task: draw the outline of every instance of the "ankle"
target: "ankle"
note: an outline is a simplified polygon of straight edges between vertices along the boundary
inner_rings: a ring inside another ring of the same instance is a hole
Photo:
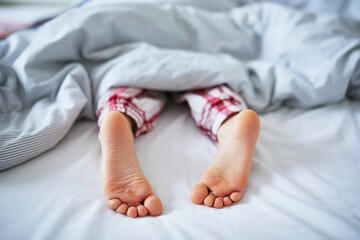
[[[228,133],[231,129],[231,126],[235,125],[233,124],[236,117],[239,113],[235,113],[226,118],[220,126],[217,133],[217,138],[219,143],[224,141],[227,137]]]
[[[128,131],[129,129],[132,133],[133,126],[132,122],[133,120],[125,114],[122,113],[117,111],[111,111],[107,113],[106,114],[101,123],[99,135],[100,141],[102,137],[102,136],[107,134],[108,132],[109,131],[114,132],[118,132],[120,131],[124,133],[124,130]]]
[[[248,135],[249,132],[252,137],[256,136],[255,143],[259,134],[260,126],[260,121],[258,115],[253,110],[247,109],[240,112],[233,114],[226,119],[222,124],[219,129],[217,134],[218,142],[220,143],[228,139],[232,141],[235,139],[229,139],[230,136],[237,137],[248,137],[250,136],[243,136],[243,134],[238,134],[240,131],[244,131],[244,135]],[[231,134],[236,132],[237,134]]]
[[[99,137],[102,153],[104,159],[112,158],[116,157],[119,153],[120,148],[123,154],[135,151],[133,146],[134,142],[134,136],[131,129],[131,125],[129,121],[124,114],[119,112],[113,111],[106,114],[102,120],[100,128]]]

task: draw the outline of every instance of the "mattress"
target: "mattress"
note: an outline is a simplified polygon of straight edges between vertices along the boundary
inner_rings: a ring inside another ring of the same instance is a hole
[[[150,132],[137,138],[135,144],[140,164],[154,191],[163,202],[163,214],[157,217],[148,216],[134,219],[119,214],[107,208],[103,192],[100,167],[101,153],[97,137],[99,131],[95,121],[81,120],[74,125],[64,139],[52,149],[29,161],[0,173],[0,239],[116,239],[360,239],[360,103],[348,100],[311,109],[297,109],[282,107],[273,112],[260,115],[261,129],[254,156],[254,161],[247,189],[241,201],[223,209],[216,209],[194,204],[190,201],[190,190],[211,161],[216,151],[215,144],[196,127],[187,106],[169,102],[154,129]]]

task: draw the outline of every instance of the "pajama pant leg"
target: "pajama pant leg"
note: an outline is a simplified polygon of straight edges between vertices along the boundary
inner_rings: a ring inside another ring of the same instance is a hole
[[[136,124],[136,129],[135,136],[150,131],[153,127],[160,113],[166,102],[166,98],[164,93],[137,88],[129,87],[122,87],[115,89],[111,89],[99,100],[97,112],[99,127],[105,114],[111,111],[118,111],[127,115],[133,119]],[[191,109],[192,115],[198,127],[202,130],[204,134],[209,136],[215,141],[217,141],[217,132],[223,121],[231,115],[247,108],[244,100],[235,92],[225,85],[215,87],[191,91],[181,95],[178,99],[179,102],[187,101]]]
[[[111,89],[99,100],[97,110],[98,124],[99,128],[102,120],[106,113],[113,111],[118,111],[123,113],[133,119],[136,125],[136,130],[134,134],[136,136],[149,131],[153,128],[156,121],[160,113],[166,102],[166,98],[164,93],[160,92],[147,90],[145,89],[130,87],[119,87],[121,88]]]
[[[181,102],[187,101],[190,107],[192,115],[198,127],[202,130],[205,135],[210,136],[213,140],[217,142],[217,133],[219,128],[224,120],[233,114],[241,111],[247,108],[245,101],[235,92],[225,85],[221,85],[215,87],[187,92],[179,97],[178,101]]]

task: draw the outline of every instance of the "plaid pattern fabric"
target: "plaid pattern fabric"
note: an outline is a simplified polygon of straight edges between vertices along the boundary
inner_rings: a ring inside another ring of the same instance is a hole
[[[214,87],[210,88],[191,91],[184,94],[179,97],[178,101],[180,102],[187,101],[190,107],[192,115],[198,127],[202,130],[204,134],[210,137],[215,141],[217,141],[217,132],[223,121],[231,115],[247,108],[244,100],[235,92],[225,85],[221,85]]]
[[[149,131],[153,128],[160,113],[166,102],[166,98],[164,93],[160,92],[131,87],[120,87],[122,88],[112,89],[99,100],[97,113],[98,119],[98,125],[100,126],[103,116],[110,111],[118,111],[126,114],[134,120],[137,126],[135,136]],[[177,97],[177,102],[183,102],[187,101],[190,107],[192,115],[198,127],[202,130],[204,134],[210,137],[217,142],[217,132],[223,121],[231,115],[247,108],[244,100],[235,92],[225,85],[210,88],[191,91],[182,94]]]
[[[100,126],[103,117],[107,112],[112,111],[118,111],[124,113],[130,117],[135,121],[137,127],[136,129],[135,136],[145,133],[149,131],[153,128],[156,121],[160,113],[166,102],[166,98],[164,93],[160,92],[137,88],[131,87],[120,87],[122,88],[112,89],[109,91],[99,100],[97,113],[98,121],[98,126]]]

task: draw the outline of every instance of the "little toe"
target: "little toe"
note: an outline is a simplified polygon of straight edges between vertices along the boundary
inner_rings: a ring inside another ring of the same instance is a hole
[[[121,201],[118,199],[111,199],[107,201],[107,205],[110,209],[115,210],[121,205]]]
[[[148,210],[143,205],[139,205],[137,208],[138,215],[141,217],[143,217],[147,215],[148,214]]]
[[[144,205],[147,209],[150,215],[155,216],[157,216],[161,214],[162,210],[162,204],[160,200],[155,194],[152,194],[146,198],[144,202]]]
[[[240,192],[233,192],[230,196],[231,200],[235,202],[241,201],[240,200],[242,196],[242,193]]]
[[[133,206],[132,206],[128,208],[126,215],[129,217],[136,218],[137,216],[137,208]]]
[[[213,207],[216,208],[222,208],[223,206],[223,197],[217,197],[214,202]]]
[[[212,207],[215,199],[215,197],[211,192],[204,200],[204,204],[209,207]]]
[[[223,202],[225,206],[228,206],[232,204],[232,199],[231,201],[230,197],[226,196],[228,197],[224,197]]]
[[[127,204],[123,203],[116,209],[116,212],[123,214],[125,214],[128,208]]]
[[[193,203],[197,204],[201,204],[204,200],[208,194],[208,190],[206,186],[204,184],[198,183],[197,184],[193,186],[191,193],[191,199]]]

